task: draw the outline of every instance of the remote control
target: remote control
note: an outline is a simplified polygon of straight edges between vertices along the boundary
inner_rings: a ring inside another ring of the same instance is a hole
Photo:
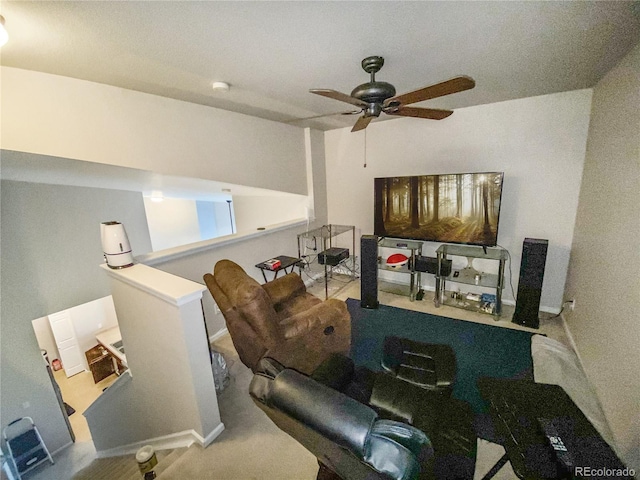
[[[553,420],[541,417],[539,417],[538,421],[549,443],[561,464],[565,467],[568,472],[573,472],[574,462],[571,454],[562,440],[556,427]]]

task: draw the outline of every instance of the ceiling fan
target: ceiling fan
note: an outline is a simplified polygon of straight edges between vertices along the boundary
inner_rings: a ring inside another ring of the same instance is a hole
[[[454,111],[428,108],[408,107],[407,105],[471,89],[475,86],[475,81],[467,76],[459,76],[443,82],[398,95],[392,84],[375,80],[375,74],[384,66],[384,59],[379,56],[371,56],[361,60],[362,69],[371,75],[371,81],[358,86],[349,95],[330,89],[311,89],[309,92],[351,104],[359,108],[363,115],[357,121],[351,131],[355,132],[366,128],[373,118],[378,117],[383,112],[390,115],[404,116],[438,120],[448,117]]]

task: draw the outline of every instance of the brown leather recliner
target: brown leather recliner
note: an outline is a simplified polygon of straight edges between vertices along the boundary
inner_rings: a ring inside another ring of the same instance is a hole
[[[306,292],[306,287],[298,274],[291,273],[262,285],[252,278],[237,264],[229,260],[221,260],[215,264],[213,275],[209,273],[204,275],[204,281],[224,316],[228,330],[241,361],[255,372],[259,361],[264,355],[273,358],[287,367],[309,374],[332,353],[349,353],[351,333],[350,316],[345,302],[335,299],[322,300]]]

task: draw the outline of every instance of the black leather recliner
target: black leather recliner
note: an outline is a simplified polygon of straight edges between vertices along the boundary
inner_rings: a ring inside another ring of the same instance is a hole
[[[409,339],[393,336],[385,337],[383,349],[382,367],[400,379],[425,389],[437,392],[447,396],[451,395],[456,374],[456,360],[455,353],[451,346],[444,344],[431,344],[413,341]]]
[[[297,440],[317,457],[321,467],[317,479],[397,478],[392,476],[370,476],[374,474],[336,461],[346,453],[335,447],[349,441],[341,436],[350,435],[351,414],[365,412],[376,417],[376,423],[384,419],[415,427],[429,439],[434,455],[426,459],[424,448],[418,463],[421,469],[408,468],[404,478],[447,480],[472,480],[474,475],[476,452],[476,437],[473,427],[473,411],[466,402],[446,397],[440,392],[426,389],[383,372],[374,372],[364,367],[355,367],[352,360],[336,353],[323,362],[309,377],[287,370],[272,359],[263,359],[250,387],[250,393],[254,400],[280,428]],[[285,384],[286,388],[280,387],[275,401],[271,401],[274,384]],[[290,381],[290,377],[295,377],[296,381]]]
[[[290,435],[317,457],[320,467],[318,478],[339,478],[345,480],[405,480],[431,477],[433,449],[427,436],[420,430],[408,424],[382,418],[370,407],[336,390],[294,370],[284,368],[281,364],[269,358],[262,358],[250,386],[250,396],[278,427]],[[334,386],[349,381],[348,377],[344,375]]]

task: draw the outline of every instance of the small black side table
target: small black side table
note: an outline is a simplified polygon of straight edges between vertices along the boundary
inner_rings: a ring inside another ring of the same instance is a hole
[[[294,268],[302,263],[302,259],[294,257],[284,256],[278,256],[274,259],[280,260],[281,264],[276,270],[269,269],[265,262],[257,263],[259,264],[254,265],[261,270],[265,283],[268,282],[265,271],[269,271],[274,273],[273,281],[277,278],[278,274],[281,270],[284,270],[285,274],[293,272]],[[289,267],[290,271],[286,272]]]
[[[579,408],[561,386],[535,383],[529,380],[501,379],[484,377],[478,380],[477,385],[481,396],[489,405],[489,410],[496,431],[500,437],[506,453],[482,479],[490,480],[508,461],[518,478],[530,480],[584,478],[613,478],[607,475],[589,474],[584,471],[622,471],[616,478],[630,480],[634,478],[629,471]]]

